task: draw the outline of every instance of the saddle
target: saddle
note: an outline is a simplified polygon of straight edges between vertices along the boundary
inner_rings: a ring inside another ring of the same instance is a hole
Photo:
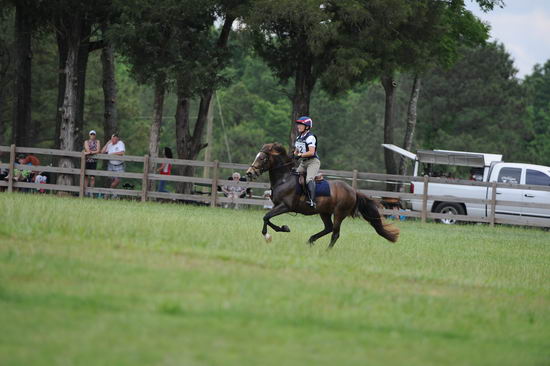
[[[330,190],[328,182],[324,178],[322,174],[317,174],[314,179],[316,183],[316,194],[319,198],[319,196],[330,196]],[[306,195],[307,189],[305,181],[306,174],[297,172],[295,170],[291,173],[297,177],[296,192],[300,195],[302,200],[304,200]]]
[[[306,186],[305,183],[306,174],[304,173],[296,173],[300,175],[298,175],[298,183],[305,189]],[[317,174],[314,179],[316,183],[320,182],[324,180],[324,178],[322,174]]]

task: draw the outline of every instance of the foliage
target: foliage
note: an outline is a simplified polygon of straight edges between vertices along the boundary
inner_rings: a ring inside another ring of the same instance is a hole
[[[501,44],[492,43],[485,46],[461,49],[462,58],[450,69],[437,68],[425,76],[418,117],[418,136],[417,145],[426,148],[442,148],[451,150],[474,151],[504,154],[505,160],[532,162],[533,156],[529,155],[525,142],[533,135],[526,118],[525,107],[524,89],[515,76],[517,71],[510,56]]]
[[[533,134],[528,144],[528,148],[533,159],[533,163],[550,166],[550,60],[543,65],[536,65],[532,74],[527,76],[524,83],[527,92],[528,104],[528,115],[529,127],[532,128]]]
[[[536,229],[467,225],[451,227],[413,222],[398,222],[403,235],[400,242],[390,245],[361,220],[346,220],[340,241],[330,254],[325,249],[328,239],[309,249],[305,242],[309,234],[322,227],[319,217],[285,216],[275,220],[291,225],[292,233],[275,235],[273,243],[267,246],[260,235],[262,211],[212,209],[193,206],[116,201],[84,200],[17,194],[0,194],[0,208],[4,215],[0,223],[0,317],[1,365],[94,364],[139,365],[163,364],[360,365],[367,363],[386,365],[544,364],[549,357],[550,293],[548,286],[550,255],[546,232]]]

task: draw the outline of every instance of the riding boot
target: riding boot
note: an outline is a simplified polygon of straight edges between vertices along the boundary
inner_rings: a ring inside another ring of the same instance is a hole
[[[309,195],[310,201],[308,202],[310,206],[315,208],[316,206],[315,198],[316,193],[315,190],[316,184],[314,180],[312,180],[307,183],[307,188]]]

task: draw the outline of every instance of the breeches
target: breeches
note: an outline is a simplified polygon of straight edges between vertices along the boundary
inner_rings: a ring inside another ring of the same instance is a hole
[[[297,172],[301,173],[306,172],[306,183],[312,180],[314,180],[315,176],[318,174],[320,167],[320,160],[316,158],[311,158],[313,159],[302,159],[297,169]]]

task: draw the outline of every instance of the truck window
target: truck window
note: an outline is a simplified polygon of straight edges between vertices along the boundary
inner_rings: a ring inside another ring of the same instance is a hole
[[[550,186],[550,176],[549,176],[542,172],[530,169],[527,169],[526,180],[526,184],[531,185],[533,185]]]
[[[518,184],[520,183],[521,175],[521,168],[502,168],[499,173],[498,180],[498,182],[505,183]]]

